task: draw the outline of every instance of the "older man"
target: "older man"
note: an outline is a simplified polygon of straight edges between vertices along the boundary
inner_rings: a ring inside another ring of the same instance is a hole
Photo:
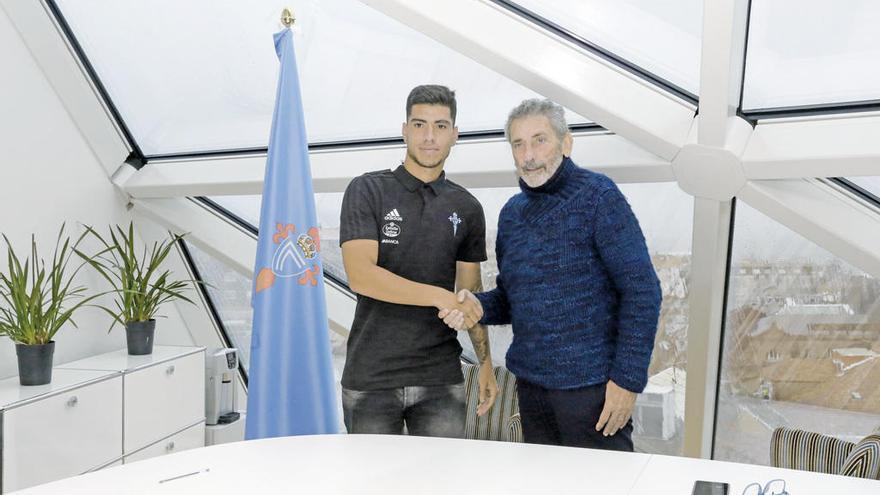
[[[500,213],[496,249],[499,272],[496,289],[476,295],[485,313],[481,323],[493,325],[513,324],[513,341],[507,353],[507,366],[516,376],[524,438],[527,442],[633,451],[631,416],[636,397],[645,387],[662,294],[638,223],[622,193],[607,176],[578,167],[570,158],[572,138],[565,121],[563,108],[549,100],[526,100],[511,111],[504,131],[512,149],[521,191],[510,199]],[[458,311],[440,311],[447,324],[462,329],[468,325]],[[458,297],[474,298],[470,293]]]

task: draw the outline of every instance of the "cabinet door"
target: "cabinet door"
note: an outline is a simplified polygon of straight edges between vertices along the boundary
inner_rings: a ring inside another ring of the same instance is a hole
[[[86,472],[93,472],[102,470],[123,465],[123,459],[119,459],[111,463],[104,465],[91,469]]]
[[[122,377],[116,377],[5,411],[3,425],[3,491],[12,491],[79,474],[120,457],[122,453]]]
[[[147,447],[124,458],[124,464],[159,456],[204,446],[205,434],[205,427],[204,422],[189,428],[172,436]]]
[[[124,452],[127,454],[152,444],[205,418],[204,379],[204,353],[200,352],[155,365],[125,375],[124,404]]]

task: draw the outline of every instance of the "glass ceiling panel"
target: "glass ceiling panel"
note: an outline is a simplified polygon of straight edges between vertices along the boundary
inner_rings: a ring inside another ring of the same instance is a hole
[[[699,94],[699,82],[702,22],[702,0],[679,0],[673,1],[639,0],[515,0],[515,3],[654,75],[695,95]]]
[[[266,147],[275,93],[277,63],[271,35],[280,29],[280,11],[289,5],[296,14],[295,42],[310,143],[400,136],[406,95],[413,86],[426,83],[445,84],[457,91],[459,105],[458,124],[461,131],[501,129],[508,111],[522,99],[537,96],[534,92],[486,68],[410,28],[354,0],[270,0],[254,3],[226,0],[155,1],[111,0],[55,0],[129,130],[146,156],[180,153]],[[586,119],[569,113],[570,123],[584,123]]]
[[[880,66],[876,63],[880,55],[880,3],[873,0],[844,0],[836,3],[823,0],[756,0],[751,3],[751,9],[742,105],[744,111],[772,108],[841,103],[880,99]]]

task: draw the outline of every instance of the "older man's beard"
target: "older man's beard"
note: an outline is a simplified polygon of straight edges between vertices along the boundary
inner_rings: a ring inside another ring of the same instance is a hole
[[[557,153],[547,162],[538,162],[535,160],[531,160],[524,162],[518,168],[519,175],[528,186],[533,188],[541,186],[551,178],[561,164],[563,159],[562,146],[557,147]],[[539,174],[532,174],[527,172],[540,170]]]

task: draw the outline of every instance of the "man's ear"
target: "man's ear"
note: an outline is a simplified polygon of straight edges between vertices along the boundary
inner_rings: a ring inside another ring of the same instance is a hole
[[[570,158],[573,145],[573,138],[570,132],[568,132],[563,139],[562,146],[563,155]]]
[[[401,133],[404,143],[406,143],[406,138],[407,140],[406,134],[406,130],[407,122],[404,122],[401,127]]]

